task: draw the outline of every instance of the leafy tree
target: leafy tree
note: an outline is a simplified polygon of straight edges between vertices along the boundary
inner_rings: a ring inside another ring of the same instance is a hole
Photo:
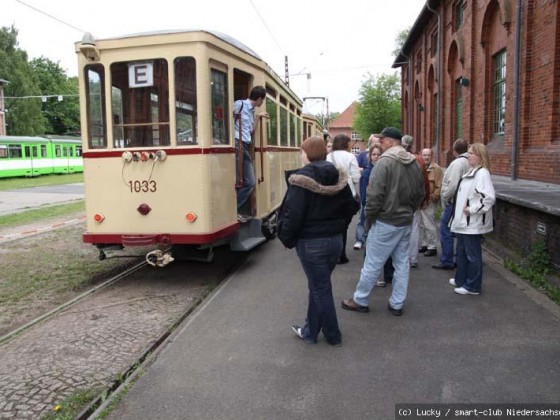
[[[401,118],[401,89],[400,78],[395,73],[390,75],[384,74],[376,76],[369,74],[369,78],[365,80],[360,89],[360,98],[354,114],[354,119],[353,123],[354,131],[358,132],[363,139],[368,139],[371,133],[379,133],[384,127],[389,126],[400,128],[402,123]]]
[[[76,77],[72,78],[68,78],[65,72],[58,64],[44,57],[40,57],[31,61],[31,65],[38,81],[41,92],[47,99],[42,104],[42,111],[44,116],[47,120],[47,125],[45,130],[47,134],[63,134],[79,132],[79,118],[78,82]]]
[[[18,48],[17,37],[17,31],[14,26],[0,28],[0,79],[8,81],[4,88],[6,115],[6,130],[9,135],[43,135],[45,127],[45,120],[41,112],[41,98],[23,98],[31,96],[40,96],[41,92],[36,77],[30,64],[26,52]]]
[[[396,59],[400,53],[402,48],[408,37],[411,28],[410,27],[408,28],[403,30],[398,33],[395,40],[395,46],[392,52],[392,56]]]

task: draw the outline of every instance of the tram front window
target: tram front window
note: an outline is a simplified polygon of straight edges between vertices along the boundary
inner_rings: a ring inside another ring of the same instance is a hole
[[[175,84],[175,93],[176,101],[175,105],[176,121],[176,136],[177,146],[198,145],[197,108],[196,71],[196,64],[193,57],[179,57],[174,60]]]
[[[169,121],[168,70],[167,61],[163,59],[155,59],[141,62],[119,62],[111,65],[111,102],[113,137],[113,147],[117,148],[138,147],[151,147],[166,146],[170,144]]]

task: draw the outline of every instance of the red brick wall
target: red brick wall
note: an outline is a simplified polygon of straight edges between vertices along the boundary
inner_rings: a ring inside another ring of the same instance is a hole
[[[523,179],[560,184],[560,2],[549,0],[522,1],[522,13],[518,144],[515,149],[517,153],[517,167],[513,168],[512,147],[514,138],[515,76],[515,38],[517,29],[515,0],[466,0],[463,12],[463,26],[456,31],[453,19],[456,0],[442,0],[436,10],[440,11],[442,20],[441,80],[438,80],[438,61],[440,54],[433,45],[438,22],[437,15],[424,9],[422,24],[412,30],[404,52],[411,61],[412,77],[408,77],[408,65],[402,68],[402,98],[410,98],[410,102],[403,105],[403,124],[416,140],[416,144],[433,149],[440,164],[446,166],[452,158],[451,146],[456,137],[456,82],[461,76],[469,80],[469,85],[460,89],[462,96],[462,136],[471,142],[482,142],[487,144],[490,153],[493,173]],[[502,49],[507,50],[505,135],[493,136],[493,56]],[[438,95],[440,100],[441,118],[439,141],[436,145],[436,116]]]

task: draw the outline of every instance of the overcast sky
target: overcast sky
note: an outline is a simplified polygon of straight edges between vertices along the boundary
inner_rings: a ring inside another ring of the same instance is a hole
[[[249,46],[284,79],[284,57],[288,56],[291,88],[302,98],[315,96],[328,98],[329,112],[342,112],[354,101],[359,99],[359,89],[369,72],[374,75],[393,73],[391,52],[395,47],[396,36],[401,31],[412,26],[425,4],[425,0],[344,0],[340,2],[327,2],[323,0],[286,0],[282,2],[271,0],[159,0],[155,1],[105,0],[90,1],[78,0],[2,0],[0,26],[7,27],[14,25],[18,32],[19,48],[27,51],[30,59],[43,56],[59,64],[71,76],[77,75],[77,60],[74,50],[74,42],[81,40],[84,32],[89,32],[99,39],[134,33],[170,29],[212,29],[228,34]],[[326,111],[327,100],[306,100],[306,111],[316,114]]]

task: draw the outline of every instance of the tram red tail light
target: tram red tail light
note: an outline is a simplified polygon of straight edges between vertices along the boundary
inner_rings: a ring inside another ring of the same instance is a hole
[[[93,218],[95,222],[100,223],[104,221],[105,217],[102,213],[96,213]]]
[[[197,215],[195,213],[191,212],[190,212],[185,215],[186,220],[190,223],[192,223],[197,219]]]

